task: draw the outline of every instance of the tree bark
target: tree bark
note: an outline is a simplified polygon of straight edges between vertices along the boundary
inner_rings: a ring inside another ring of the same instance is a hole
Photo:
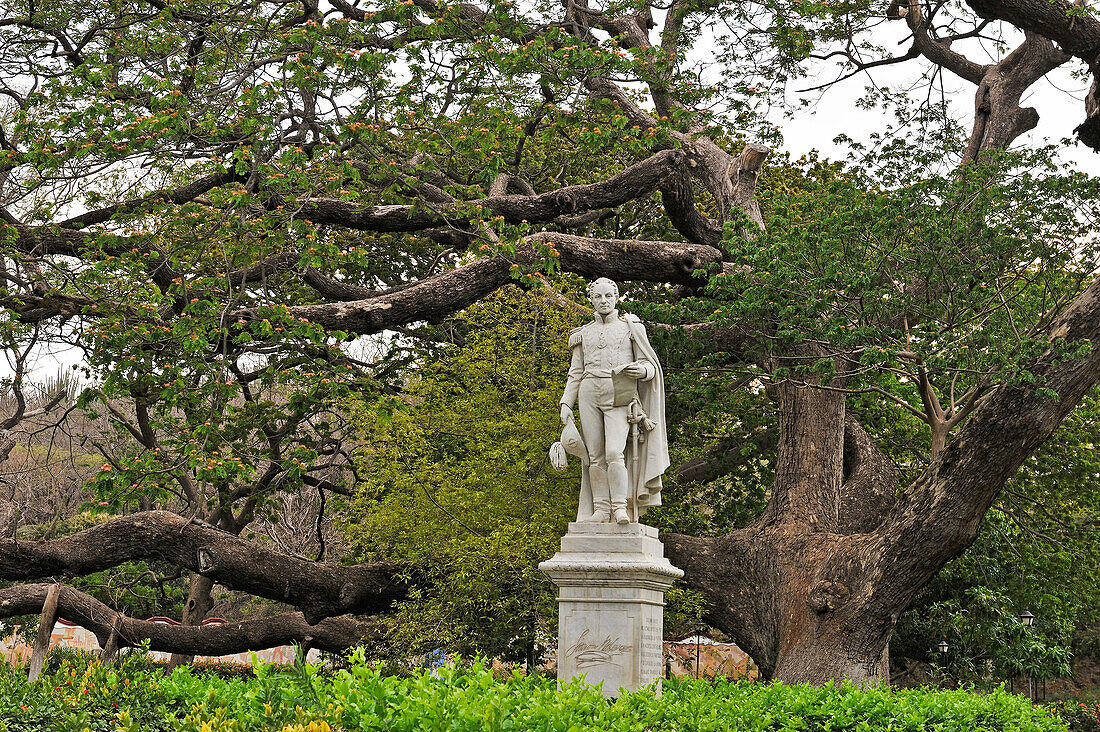
[[[896,501],[898,485],[896,469],[893,463],[881,450],[854,415],[848,413],[845,417],[844,450],[844,482],[841,489],[840,533],[845,535],[872,532],[878,528]]]
[[[120,637],[123,615],[116,613],[110,629],[106,643],[103,644],[102,651],[100,655],[101,662],[106,666],[110,666],[114,664],[117,659],[120,648]]]
[[[858,682],[880,680],[884,671],[880,666],[883,647],[890,634],[870,633],[860,617],[858,598],[866,568],[863,558],[866,540],[863,536],[843,536],[840,532],[846,425],[845,394],[841,390],[787,382],[776,385],[780,427],[775,483],[767,510],[760,519],[761,539],[770,547],[777,576],[773,586],[776,635],[774,677],[789,682],[819,682],[825,678],[848,678]]]
[[[882,681],[889,676],[882,657],[893,624],[864,623],[861,597],[866,594],[865,579],[874,560],[873,540],[862,532],[881,523],[881,512],[892,504],[897,479],[893,467],[854,418],[846,413],[843,391],[785,382],[775,386],[780,425],[775,484],[765,513],[750,526],[719,538],[701,539],[670,534],[663,537],[670,560],[685,571],[685,583],[701,591],[708,601],[707,622],[731,636],[755,661],[764,677],[793,682],[845,678],[861,681]]]
[[[536,195],[502,195],[460,202],[449,209],[433,210],[417,206],[379,206],[367,208],[339,199],[315,199],[300,203],[295,217],[319,224],[336,225],[352,229],[379,232],[408,232],[450,227],[468,228],[471,224],[470,211],[483,209],[492,216],[499,216],[512,223],[545,223],[559,216],[598,209],[615,207],[656,191],[665,179],[676,173],[683,159],[683,153],[678,150],[664,150],[632,165],[617,175],[597,183],[570,186]]]
[[[779,640],[774,678],[789,682],[819,683],[830,678],[843,678],[858,682],[881,682],[888,679],[888,669],[880,664],[893,627],[893,622],[886,623],[866,615],[864,599],[869,589],[867,580],[875,562],[874,542],[865,535],[841,536],[835,534],[805,535],[797,531],[774,535],[782,580],[778,600],[780,609]]]
[[[561,268],[587,277],[605,276],[617,279],[694,285],[702,283],[695,272],[722,262],[722,252],[713,246],[679,242],[600,239],[543,231],[528,236],[512,256],[491,256],[405,285],[369,294],[356,292],[361,298],[311,305],[292,306],[286,309],[287,316],[304,319],[327,328],[345,330],[362,335],[373,334],[421,320],[435,321],[462,309],[514,280],[513,266],[532,267],[541,258],[533,244],[554,250]],[[8,308],[26,322],[36,322],[55,317],[95,316],[96,303],[92,298],[54,293],[43,295],[26,292],[0,299],[0,307]],[[31,234],[24,230],[30,241],[54,254],[72,254],[86,243],[47,244],[44,239],[56,243],[67,232],[43,229]],[[234,336],[248,323],[262,319],[257,309],[245,308],[227,311],[224,321],[235,325]],[[134,321],[164,323],[141,309],[129,304],[127,312]],[[280,266],[292,269],[295,261],[280,257]],[[68,234],[83,240],[86,234],[69,230]]]
[[[1100,152],[1100,108],[1097,90],[1100,83],[1100,20],[1087,13],[1075,12],[1074,5],[1064,0],[967,0],[967,4],[981,17],[1006,21],[1025,31],[1057,44],[1061,52],[1078,58],[1086,64],[1093,76],[1093,85],[1085,100],[1085,119],[1075,130],[1083,143]]]
[[[51,637],[58,615],[58,604],[61,587],[55,584],[49,587],[41,605],[41,617],[28,671],[28,681],[32,683],[38,679],[44,664],[49,649]]]
[[[721,252],[713,247],[689,243],[596,239],[549,232],[530,235],[512,257],[496,256],[483,259],[362,300],[289,307],[286,312],[293,318],[302,318],[330,329],[340,329],[364,335],[422,320],[432,321],[461,310],[514,280],[513,265],[534,266],[538,257],[532,243],[552,247],[563,270],[589,277],[605,276],[620,280],[667,282],[679,284],[700,284],[696,271],[721,262]],[[228,313],[227,320],[242,326],[261,317],[258,310],[244,309]]]
[[[776,462],[776,475],[768,508],[761,520],[766,525],[796,521],[812,533],[835,531],[839,523],[839,489],[843,476],[843,440],[845,420],[845,394],[838,390],[827,390],[785,381],[776,385],[780,431]]]
[[[1034,83],[1058,66],[1072,58],[1061,51],[1047,38],[1028,32],[1023,43],[999,63],[986,66],[976,92],[974,125],[965,160],[977,160],[982,152],[1006,149],[1016,138],[1038,125],[1039,113],[1035,108],[1019,106],[1023,95]]]
[[[192,571],[189,578],[188,596],[184,604],[182,624],[189,627],[201,626],[212,608],[214,603],[212,593],[214,582],[210,579]],[[188,654],[174,653],[170,658],[169,667],[173,668],[191,663],[194,655]]]

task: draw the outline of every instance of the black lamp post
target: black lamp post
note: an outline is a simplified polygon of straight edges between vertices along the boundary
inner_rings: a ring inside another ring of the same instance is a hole
[[[1034,626],[1036,618],[1030,611],[1026,609],[1020,613],[1019,618],[1024,627],[1029,628]],[[1034,700],[1032,678],[1030,674],[1030,668],[1027,672],[1028,689],[1029,699]]]
[[[936,647],[939,653],[938,654],[937,662],[941,664],[940,672],[943,680],[948,679],[948,673],[946,667],[946,654],[949,648],[949,645],[946,640],[941,640]]]

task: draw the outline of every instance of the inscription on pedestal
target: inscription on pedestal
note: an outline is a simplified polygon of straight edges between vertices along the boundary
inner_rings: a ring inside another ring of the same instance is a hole
[[[649,617],[643,621],[641,634],[642,646],[641,666],[640,670],[642,678],[660,679],[663,674],[663,618],[658,615],[657,617]]]
[[[611,664],[620,665],[615,660],[620,656],[633,653],[633,646],[618,639],[607,635],[601,640],[591,635],[590,629],[585,629],[575,643],[565,650],[565,657],[569,659],[576,668],[583,669],[604,664]]]

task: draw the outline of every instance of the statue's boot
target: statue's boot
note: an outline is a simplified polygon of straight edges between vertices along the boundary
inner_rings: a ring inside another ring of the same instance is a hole
[[[631,521],[626,510],[629,484],[628,475],[625,463],[617,461],[609,464],[607,471],[607,478],[609,486],[611,510],[613,514],[614,521],[619,524],[627,524]]]
[[[611,518],[611,497],[607,470],[590,464],[589,471],[589,479],[592,492],[593,513],[581,521],[596,523],[608,522]]]

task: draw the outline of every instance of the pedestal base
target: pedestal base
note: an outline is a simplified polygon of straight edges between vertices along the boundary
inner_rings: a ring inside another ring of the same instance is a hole
[[[589,684],[601,684],[605,697],[618,696],[620,688],[634,690],[656,682],[658,694],[663,673],[663,595],[669,585],[684,574],[666,559],[656,529],[642,524],[585,523],[573,522],[561,542],[561,551],[538,567],[559,587],[558,679],[562,684],[582,675]]]

